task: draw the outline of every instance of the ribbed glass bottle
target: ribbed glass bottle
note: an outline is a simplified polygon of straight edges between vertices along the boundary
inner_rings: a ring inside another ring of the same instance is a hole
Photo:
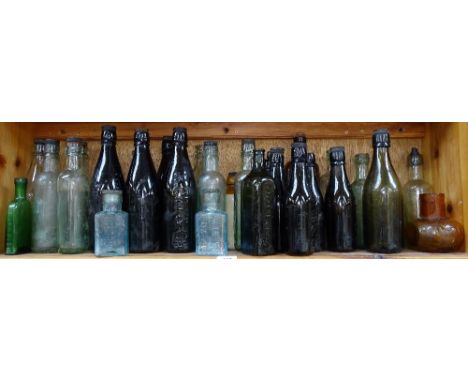
[[[364,230],[363,202],[363,195],[365,182],[367,177],[369,162],[370,159],[368,154],[362,153],[355,155],[354,159],[356,174],[354,182],[352,184],[352,189],[356,206],[356,244],[358,249],[365,249]]]

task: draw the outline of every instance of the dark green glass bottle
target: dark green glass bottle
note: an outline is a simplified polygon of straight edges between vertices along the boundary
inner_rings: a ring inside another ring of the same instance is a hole
[[[264,167],[264,156],[265,150],[254,150],[254,163],[252,171],[242,182],[241,223],[241,249],[243,253],[254,255],[268,255],[273,254],[277,251],[275,238],[277,223],[276,196],[276,187],[274,181]]]
[[[343,147],[334,147],[330,149],[330,163],[331,165],[329,182],[325,198],[325,205],[326,227],[328,249],[332,251],[343,252],[353,251],[356,247],[355,240],[355,202],[345,168],[345,152]]]
[[[320,190],[315,157],[314,153],[308,153],[306,166],[307,176],[307,180],[310,186],[312,199],[311,222],[310,226],[311,232],[311,237],[310,235],[312,250],[314,252],[318,252],[326,249],[325,230],[324,200]]]
[[[373,141],[374,153],[371,168],[364,187],[364,227],[366,247],[370,252],[385,253],[391,253],[400,252],[403,247],[403,206],[400,182],[391,162],[389,153],[390,141],[390,135],[387,129],[379,129],[373,133]]]
[[[275,182],[276,190],[276,197],[277,219],[278,217],[276,228],[276,247],[279,252],[286,250],[287,246],[286,241],[286,237],[284,209],[284,200],[287,192],[285,171],[284,166],[284,148],[274,147],[268,152],[268,155],[270,166],[267,170]]]
[[[357,249],[365,249],[364,230],[363,203],[363,195],[365,182],[367,177],[369,161],[369,154],[361,153],[356,155],[355,154],[354,163],[355,161],[356,176],[354,181],[352,184],[352,189],[355,201],[356,207],[356,233]]]
[[[30,201],[26,198],[27,178],[15,178],[15,199],[9,205],[7,211],[6,231],[5,240],[6,255],[11,255],[29,252],[31,249],[32,210]]]

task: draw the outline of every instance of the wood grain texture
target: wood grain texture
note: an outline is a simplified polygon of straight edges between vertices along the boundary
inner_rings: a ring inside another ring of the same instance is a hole
[[[30,123],[21,124],[15,123],[0,123],[0,252],[4,251],[6,212],[7,207],[9,203],[14,197],[14,178],[26,176],[31,161],[33,144],[33,132],[34,126]]]
[[[132,139],[135,128],[148,128],[153,138],[160,139],[165,135],[171,135],[173,127],[182,126],[188,129],[189,139],[227,139],[251,137],[258,138],[291,138],[298,132],[303,132],[310,138],[369,138],[374,130],[380,128],[388,128],[394,138],[423,138],[425,131],[425,123],[414,122],[410,123],[402,122],[315,122],[126,122],[111,122],[118,127],[118,135],[120,139]],[[49,137],[64,139],[69,136],[77,136],[92,140],[99,140],[102,122],[92,122],[78,123],[68,122],[56,123],[36,123],[36,135],[40,137]]]

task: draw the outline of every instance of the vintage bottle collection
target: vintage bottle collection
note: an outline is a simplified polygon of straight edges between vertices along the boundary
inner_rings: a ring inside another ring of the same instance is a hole
[[[347,252],[367,250],[373,253],[397,253],[407,248],[429,252],[448,252],[460,250],[464,240],[464,230],[461,224],[447,217],[444,194],[434,194],[430,184],[423,180],[423,157],[416,148],[411,149],[407,161],[409,180],[403,187],[391,161],[391,137],[387,129],[374,130],[372,139],[373,155],[360,153],[348,159],[344,147],[332,147],[327,150],[327,170],[320,174],[314,153],[309,151],[305,134],[296,134],[291,145],[291,162],[285,163],[285,148],[273,147],[268,151],[258,148],[254,139],[243,139],[239,148],[241,168],[232,168],[226,180],[219,169],[221,153],[216,141],[209,140],[196,147],[196,155],[193,168],[187,152],[187,130],[182,127],[174,128],[173,135],[162,137],[162,162],[156,167],[150,152],[151,139],[147,129],[135,130],[133,156],[126,182],[120,165],[116,147],[118,133],[115,126],[106,125],[102,127],[100,153],[91,176],[87,142],[80,138],[70,137],[66,139],[66,165],[60,170],[60,142],[53,139],[35,139],[33,160],[26,177],[15,179],[15,198],[9,205],[6,218],[5,252],[10,255],[31,252],[73,254],[94,251],[96,256],[118,256],[130,253],[152,253],[160,251],[171,253],[194,252],[198,255],[225,256],[231,248],[250,255],[268,255],[286,253],[295,256],[308,255],[322,251]],[[346,159],[354,161],[355,175],[351,184],[346,169]]]

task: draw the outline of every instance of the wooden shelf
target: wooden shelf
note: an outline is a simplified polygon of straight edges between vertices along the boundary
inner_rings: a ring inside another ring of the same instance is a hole
[[[405,251],[398,254],[378,254],[361,251],[346,253],[322,252],[308,256],[290,256],[285,254],[281,254],[269,256],[249,256],[236,251],[230,251],[229,256],[235,256],[242,260],[272,260],[287,259],[291,260],[338,259],[468,259],[468,253],[439,253],[435,254],[420,252]],[[186,260],[213,260],[217,257],[205,256],[197,256],[193,253],[181,254],[174,254],[162,252],[157,253],[139,254],[131,254],[127,256],[122,256],[98,258],[92,253],[87,253],[74,255],[54,254],[40,254],[4,255],[0,255],[0,259],[6,260],[11,259],[107,259],[152,259],[157,260],[166,259],[177,260],[181,259]]]

